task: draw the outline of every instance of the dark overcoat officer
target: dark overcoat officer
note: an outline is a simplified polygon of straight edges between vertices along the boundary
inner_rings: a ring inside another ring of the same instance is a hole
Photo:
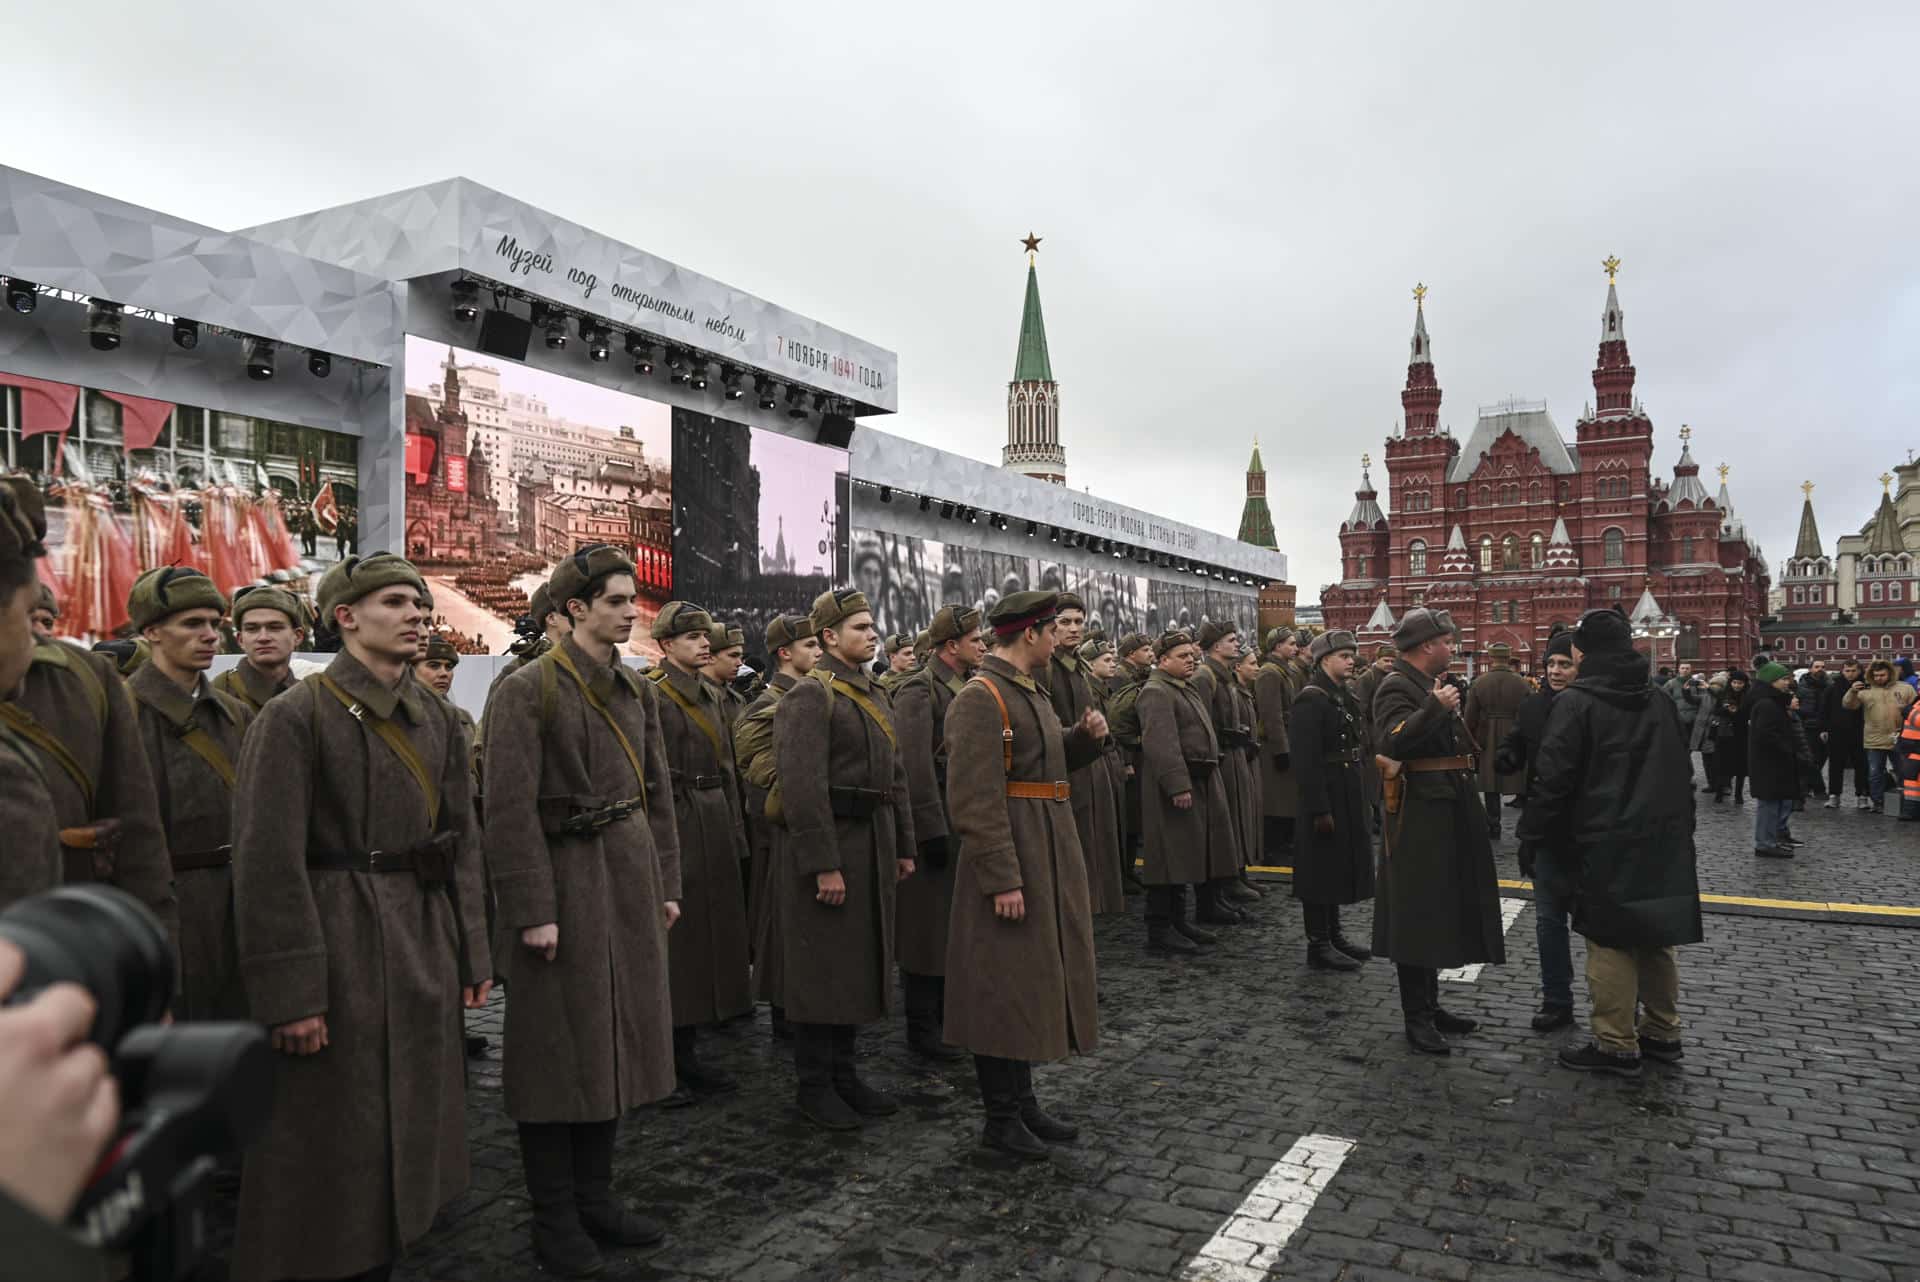
[[[1106,733],[1103,716],[1091,709],[1063,733],[1054,703],[1033,678],[1053,646],[1054,593],[1020,592],[1001,599],[992,609],[993,652],[953,701],[945,722],[950,761],[948,796],[952,821],[961,843],[947,967],[950,979],[946,1029],[949,1040],[973,1052],[987,1119],[984,1143],[1025,1158],[1045,1157],[1042,1140],[1072,1140],[1078,1129],[1045,1114],[1034,1095],[1031,1064],[1094,1050],[1098,1037],[1096,977],[1091,908],[1069,795],[1073,765],[1098,760]]]
[[[1231,817],[1219,771],[1220,750],[1208,705],[1191,678],[1199,663],[1199,649],[1191,633],[1174,629],[1156,641],[1157,667],[1136,700],[1142,739],[1141,761],[1148,942],[1158,952],[1192,952],[1197,945],[1216,943],[1216,937],[1188,920],[1185,887],[1193,883],[1204,904],[1212,902],[1207,884],[1238,873]]]
[[[940,1062],[964,1057],[961,1052],[941,1041],[947,952],[958,841],[948,820],[946,790],[949,762],[944,726],[948,708],[981,658],[980,611],[960,605],[943,605],[928,628],[930,651],[925,665],[893,687],[895,724],[912,804],[913,825],[919,851],[915,874],[899,883],[896,894],[896,951],[903,982],[908,1044],[913,1051]]]
[[[469,770],[456,720],[407,672],[424,620],[425,583],[404,558],[378,554],[339,562],[324,575],[317,591],[322,615],[341,629],[344,647],[324,671],[268,703],[246,735],[236,785],[234,907],[241,970],[252,1018],[268,1028],[279,1050],[269,1130],[245,1155],[232,1270],[236,1279],[343,1278],[388,1268],[408,1243],[427,1232],[439,1208],[465,1191],[469,1181],[462,1007],[483,1004],[491,982]]]
[[[662,731],[664,699],[619,657],[638,616],[634,567],[618,550],[602,545],[583,549],[557,564],[548,582],[553,600],[574,619],[568,636],[495,687],[488,715],[493,739],[485,758],[487,807],[486,852],[497,899],[496,953],[509,992],[504,1033],[505,1106],[519,1128],[537,1255],[560,1272],[597,1266],[596,1241],[630,1246],[659,1240],[661,1227],[626,1210],[610,1193],[612,1152],[619,1118],[673,1090],[667,943],[682,897],[681,858],[669,761]]]
[[[1294,702],[1289,736],[1294,753],[1292,774],[1299,790],[1300,828],[1296,836],[1292,888],[1303,909],[1308,941],[1308,965],[1316,969],[1352,970],[1371,957],[1371,951],[1342,934],[1338,908],[1371,899],[1375,885],[1373,832],[1359,769],[1365,742],[1359,707],[1346,682],[1357,651],[1353,633],[1338,630],[1320,634],[1310,643],[1312,674]]]
[[[649,674],[659,697],[661,732],[672,777],[682,885],[681,916],[668,938],[676,1068],[682,1085],[697,1093],[721,1093],[737,1087],[731,1076],[698,1059],[696,1028],[718,1024],[751,1010],[750,936],[742,877],[749,857],[733,753],[732,726],[726,706],[731,694],[721,685],[700,675],[710,660],[714,624],[698,605],[673,600],[664,605],[652,624],[653,639],[661,644],[664,661]]]
[[[7,834],[6,850],[0,856],[0,909],[17,900],[55,887],[62,881],[62,858],[52,800],[36,748],[0,717],[0,830]],[[0,698],[18,686],[30,664],[37,634],[29,616],[23,620],[18,605],[22,595],[32,599],[37,589],[34,562],[45,555],[46,522],[42,500],[26,478],[0,478]]]
[[[1399,801],[1389,784],[1374,924],[1374,951],[1396,962],[1408,1040],[1418,1050],[1447,1053],[1446,1033],[1471,1033],[1475,1021],[1446,1012],[1439,1004],[1438,970],[1472,964],[1505,961],[1496,876],[1477,786],[1477,767],[1472,740],[1460,716],[1461,695],[1456,687],[1441,680],[1451,660],[1453,625],[1450,615],[1422,607],[1404,616],[1393,638],[1400,656],[1378,689],[1374,702],[1375,751],[1397,762]]]
[[[1299,643],[1296,632],[1287,628],[1270,629],[1264,640],[1264,656],[1254,692],[1258,719],[1256,728],[1260,741],[1259,761],[1262,778],[1263,830],[1263,852],[1266,859],[1284,864],[1290,856],[1297,804],[1296,788],[1290,776],[1291,756],[1288,732],[1292,705],[1297,688],[1291,662]]]
[[[794,1029],[799,1107],[810,1120],[828,1129],[851,1129],[863,1115],[880,1116],[896,1111],[896,1103],[858,1078],[854,1057],[856,1025],[882,1020],[890,1014],[897,880],[914,872],[915,841],[907,779],[887,696],[867,674],[876,643],[871,610],[861,592],[837,588],[815,599],[810,622],[824,643],[820,664],[781,698],[774,715],[774,747],[785,827],[776,830],[770,893],[778,919],[787,1015]]]
[[[1254,762],[1244,750],[1257,740],[1253,722],[1245,720],[1233,670],[1239,656],[1238,634],[1230,622],[1211,620],[1203,624],[1196,639],[1204,656],[1193,681],[1207,703],[1220,748],[1220,776],[1224,785],[1235,852],[1236,873],[1213,884],[1209,892],[1210,901],[1196,916],[1202,924],[1230,925],[1245,920],[1241,911],[1232,906],[1236,902],[1250,902],[1261,897],[1239,880],[1246,867],[1258,861],[1261,821]]]
[[[1472,683],[1465,704],[1464,720],[1479,750],[1479,783],[1484,796],[1489,836],[1497,841],[1501,833],[1502,794],[1518,794],[1524,782],[1520,772],[1501,773],[1495,764],[1496,750],[1516,726],[1519,709],[1533,692],[1532,685],[1510,667],[1511,648],[1502,641],[1488,648],[1489,669]]]
[[[228,604],[211,580],[197,570],[170,567],[148,571],[135,581],[128,604],[131,625],[149,640],[152,658],[127,680],[139,712],[140,737],[154,776],[159,810],[173,868],[178,905],[181,990],[174,1014],[185,1020],[233,1020],[246,1018],[245,994],[240,977],[232,907],[232,824],[242,739],[253,715],[246,703],[214,688],[203,674],[217,646],[218,626]]]

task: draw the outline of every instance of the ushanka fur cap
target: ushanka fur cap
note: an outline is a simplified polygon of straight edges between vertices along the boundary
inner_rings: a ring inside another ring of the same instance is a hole
[[[815,634],[837,627],[847,619],[861,613],[871,613],[871,607],[863,593],[853,588],[837,588],[821,594],[812,603],[810,618]]]
[[[203,572],[190,567],[168,566],[149,570],[136,579],[129,593],[128,608],[130,624],[136,633],[175,614],[191,609],[212,609],[224,615],[227,609],[227,599]]]
[[[307,625],[305,612],[292,593],[277,587],[263,585],[245,588],[234,596],[231,603],[231,617],[237,630],[247,612],[256,609],[272,609],[284,615],[295,628],[304,629]]]
[[[1311,660],[1317,663],[1329,654],[1339,650],[1357,651],[1358,647],[1357,639],[1352,632],[1345,630],[1334,630],[1321,633],[1310,642],[1309,655]]]
[[[745,643],[744,630],[718,622],[710,624],[709,632],[710,650],[716,654],[732,648],[743,648]]]
[[[0,560],[39,558],[47,553],[44,544],[47,528],[42,498],[27,477],[0,477]]]
[[[710,645],[724,648],[724,627],[720,642],[715,642],[712,636],[714,625],[710,615],[700,606],[686,601],[670,601],[664,605],[651,626],[650,633],[654,640],[665,640],[691,633],[705,633],[709,635]]]
[[[1404,653],[1438,637],[1452,634],[1456,630],[1449,612],[1421,607],[1407,612],[1393,634],[1393,644],[1398,651]]]
[[[564,611],[566,601],[580,599],[590,583],[604,575],[613,574],[633,575],[635,571],[631,559],[609,544],[597,544],[581,548],[555,566],[548,580],[549,600],[554,609]]]
[[[337,606],[354,604],[373,592],[393,585],[409,585],[422,597],[429,595],[425,582],[415,567],[403,557],[390,553],[377,553],[365,557],[353,556],[335,564],[322,576],[316,593],[319,615],[329,628],[334,627],[334,611]]]
[[[777,658],[776,652],[814,634],[810,629],[810,618],[806,615],[781,615],[772,620],[766,627],[764,638],[769,657]]]
[[[1163,633],[1155,643],[1155,652],[1156,658],[1162,657],[1182,645],[1195,644],[1193,635],[1185,630],[1175,629]]]
[[[979,611],[971,607],[956,605],[948,605],[942,607],[935,615],[928,629],[929,644],[936,647],[948,641],[965,637],[977,632],[981,628],[982,619]]]
[[[1210,619],[1201,625],[1196,640],[1203,651],[1209,651],[1222,640],[1237,633],[1237,629],[1231,621]]]

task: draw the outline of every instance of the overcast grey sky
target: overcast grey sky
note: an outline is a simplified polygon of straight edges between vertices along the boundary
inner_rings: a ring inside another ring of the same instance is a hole
[[[1920,7],[1910,4],[968,4],[447,4],[107,4],[12,7],[5,162],[221,227],[239,227],[460,173],[898,351],[903,409],[889,430],[997,461],[1026,265],[1016,239],[1033,229],[1073,485],[1232,534],[1251,440],[1262,440],[1279,537],[1306,602],[1337,573],[1337,531],[1359,471],[1398,416],[1415,281],[1425,281],[1444,421],[1464,440],[1480,406],[1511,395],[1546,400],[1568,434],[1590,395],[1607,254],[1618,254],[1629,342],[1667,472],[1686,421],[1703,465],[1732,463],[1732,495],[1776,566],[1792,548],[1801,479],[1811,479],[1826,541],[1869,518],[1883,468],[1906,456],[1920,383],[1911,354],[1920,316],[1915,260]]]

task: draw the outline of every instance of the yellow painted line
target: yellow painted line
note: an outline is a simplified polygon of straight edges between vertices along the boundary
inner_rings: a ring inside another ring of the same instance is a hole
[[[1782,910],[1843,914],[1912,917],[1920,917],[1920,906],[1855,904],[1749,897],[1704,893],[1700,897],[1703,903],[1711,903]],[[1499,879],[1497,884],[1504,889],[1534,890],[1530,880]],[[1285,866],[1249,866],[1249,872],[1292,874],[1292,868]]]

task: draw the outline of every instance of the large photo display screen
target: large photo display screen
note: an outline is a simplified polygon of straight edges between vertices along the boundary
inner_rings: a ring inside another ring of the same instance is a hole
[[[673,444],[676,472],[675,595],[705,607],[719,621],[744,629],[750,655],[761,652],[766,625],[778,614],[807,613],[814,598],[845,578],[848,453],[842,450],[678,408],[673,413]]]
[[[0,372],[0,466],[31,478],[47,502],[51,555],[37,563],[61,610],[57,631],[67,637],[98,641],[124,634],[128,625],[127,598],[134,579],[147,569],[174,564],[201,569],[226,593],[267,579],[304,590],[336,561],[358,550],[358,437],[268,419]]]
[[[1172,626],[1195,628],[1212,619],[1231,620],[1244,638],[1252,635],[1258,601],[1252,595],[1116,571],[1096,570],[1060,560],[992,552],[961,544],[863,528],[854,531],[851,555],[853,582],[875,606],[876,622],[885,633],[915,633],[925,628],[942,604],[965,604],[985,611],[1008,594],[1029,590],[1069,591],[1086,601],[1090,626],[1096,619],[1110,640],[1134,630],[1153,636]]]
[[[633,558],[639,583],[641,611],[629,652],[658,655],[648,631],[661,605],[674,594],[672,410],[662,403],[417,337],[407,338],[405,415],[406,519],[403,552],[421,568],[434,595],[435,625],[467,653],[505,653],[532,594],[560,560],[589,544],[613,544]]]

